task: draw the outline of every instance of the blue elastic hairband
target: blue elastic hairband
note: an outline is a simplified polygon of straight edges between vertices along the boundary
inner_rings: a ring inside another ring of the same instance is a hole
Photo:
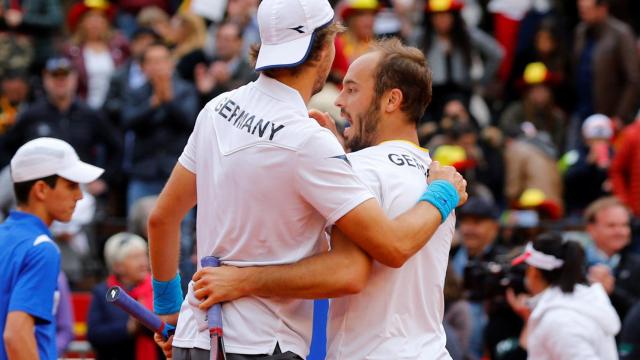
[[[419,200],[428,202],[437,208],[441,215],[441,222],[442,224],[457,205],[460,199],[458,193],[451,182],[444,180],[435,180],[429,184],[425,192]]]
[[[154,300],[153,302],[154,312],[159,315],[167,315],[177,313],[180,311],[181,305],[183,300],[183,296],[181,286],[181,278],[178,273],[172,280],[165,282],[152,279],[152,283]]]

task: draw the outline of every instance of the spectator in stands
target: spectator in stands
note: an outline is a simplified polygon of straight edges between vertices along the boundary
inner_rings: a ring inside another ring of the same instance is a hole
[[[61,27],[63,20],[61,1],[47,0],[14,0],[2,2],[0,6],[0,51],[3,55],[0,59],[0,73],[10,68],[25,71],[30,70],[35,73],[39,73],[47,59],[54,55],[54,49],[53,38]]]
[[[619,338],[619,350],[620,360],[632,360],[640,358],[640,302],[638,302],[629,312],[624,322]]]
[[[207,59],[203,49],[206,38],[206,26],[203,18],[195,14],[187,12],[181,12],[173,16],[171,23],[172,23],[171,42],[175,45],[172,51],[172,56],[175,63],[176,73],[183,79],[188,81],[193,84],[194,82],[194,72],[197,64],[207,64]]]
[[[640,113],[638,119],[624,129],[621,135],[618,147],[610,168],[610,176],[613,192],[621,201],[631,208],[636,217],[640,217]]]
[[[554,0],[490,0],[487,5],[487,9],[493,16],[492,27],[494,36],[505,52],[504,58],[498,71],[498,75],[502,82],[506,82],[512,70],[515,56],[520,46],[519,41],[529,38],[527,25],[533,18],[540,17],[550,12]]]
[[[610,183],[607,179],[613,151],[611,140],[613,133],[613,125],[607,116],[600,114],[594,114],[587,118],[582,126],[583,146],[564,155],[562,163],[566,163],[567,168],[564,177],[565,200],[568,215],[580,216],[585,208],[595,200],[610,193]]]
[[[171,28],[170,18],[166,11],[157,6],[151,6],[143,8],[139,13],[136,20],[139,28],[150,28],[159,35],[165,42],[169,42],[171,38],[172,26]]]
[[[20,147],[11,160],[11,177],[18,207],[0,227],[0,288],[0,322],[3,333],[0,343],[0,358],[5,359],[57,359],[55,314],[57,308],[56,301],[60,268],[60,255],[48,228],[54,220],[69,221],[77,201],[82,198],[79,184],[95,180],[104,170],[82,162],[70,144],[58,139],[40,138],[31,141]]]
[[[503,51],[499,44],[490,36],[478,29],[466,25],[461,15],[461,10],[465,4],[459,0],[444,1],[428,0],[426,6],[426,13],[421,34],[417,41],[419,46],[424,52],[429,60],[433,75],[433,89],[434,97],[427,111],[435,121],[440,119],[445,100],[453,93],[462,94],[465,99],[465,105],[468,106],[474,83],[471,74],[472,60],[474,56],[479,55],[484,59],[484,72],[478,83],[484,87],[492,81],[503,57]]]
[[[244,85],[257,78],[257,74],[242,56],[242,39],[239,26],[236,23],[227,21],[220,24],[216,36],[216,50],[214,54],[213,61],[207,66],[204,64],[198,64],[195,69],[195,81],[201,100],[201,106],[204,106],[207,102],[220,94]]]
[[[131,159],[130,176],[127,197],[127,208],[130,209],[134,202],[141,197],[159,194],[184,147],[195,122],[199,107],[197,92],[193,86],[176,76],[170,51],[164,44],[156,43],[149,46],[143,54],[142,69],[148,80],[144,86],[133,91],[126,96],[122,111],[122,120],[124,129],[132,131],[135,137]]]
[[[27,103],[30,92],[30,88],[28,76],[27,72],[16,70],[9,70],[3,75],[0,84],[0,135],[4,133],[15,124],[18,113],[22,111],[26,108]]]
[[[341,52],[346,56],[348,64],[369,50],[370,42],[375,39],[374,26],[375,17],[380,6],[377,0],[345,0],[340,11],[340,16],[343,22],[346,26],[346,31],[336,36],[336,52]]]
[[[618,314],[623,320],[631,307],[640,300],[640,256],[629,251],[628,246],[630,242],[630,212],[620,201],[613,197],[606,197],[595,201],[585,210],[585,219],[587,223],[587,231],[593,241],[592,245],[587,248],[588,279],[592,282],[597,282],[602,284]]]
[[[615,336],[620,329],[620,320],[600,284],[586,286],[583,271],[585,255],[581,245],[577,242],[564,239],[558,234],[546,233],[536,238],[534,242],[528,244],[523,254],[514,260],[513,264],[526,263],[527,267],[525,278],[525,282],[529,291],[535,298],[532,309],[528,308],[526,297],[509,296],[509,302],[517,313],[528,321],[524,337],[529,359],[592,359],[613,360],[617,359]]]
[[[479,197],[472,197],[458,211],[459,233],[463,243],[456,249],[452,250],[451,266],[457,276],[464,276],[464,286],[468,293],[472,320],[472,326],[469,341],[469,352],[478,359],[484,354],[485,348],[484,334],[488,321],[488,317],[485,307],[486,294],[482,288],[483,284],[476,284],[472,275],[481,267],[482,263],[495,260],[507,251],[497,243],[499,232],[498,209],[492,202]]]
[[[118,29],[120,29],[127,38],[132,38],[138,29],[138,25],[136,19],[137,15],[146,8],[155,7],[168,11],[169,9],[169,0],[117,0],[113,2],[117,5],[118,11],[115,21]]]
[[[100,109],[105,102],[109,89],[110,80],[117,67],[125,63],[129,55],[128,43],[124,36],[112,28],[110,23],[115,15],[115,8],[106,0],[86,0],[76,3],[70,10],[68,17],[69,27],[72,32],[72,39],[66,46],[64,52],[67,57],[71,59],[73,65],[78,72],[78,94],[92,109]]]
[[[591,114],[600,113],[611,117],[618,128],[632,120],[638,107],[640,88],[640,69],[637,49],[635,45],[633,32],[627,25],[609,15],[609,0],[577,0],[579,13],[582,22],[577,27],[575,37],[574,64],[576,71],[577,103],[577,115],[581,121]]]
[[[567,119],[562,111],[555,103],[553,88],[559,83],[561,75],[551,72],[542,62],[535,62],[527,65],[518,83],[523,94],[521,101],[514,102],[504,110],[500,118],[500,128],[505,132],[509,132],[519,128],[523,122],[528,122],[534,125],[537,131],[546,132],[551,138],[557,152],[562,153],[565,147]]]
[[[260,44],[260,32],[258,29],[258,0],[228,0],[227,5],[227,15],[225,20],[234,22],[240,26],[241,31],[244,42],[242,48],[242,56],[245,60],[249,60],[249,50],[253,44]],[[207,32],[207,40],[206,51],[211,57],[216,49],[216,33],[218,29],[217,25],[212,23]]]
[[[550,17],[546,17],[540,23],[533,37],[533,44],[523,44],[524,49],[516,56],[510,78],[508,89],[509,93],[504,94],[508,101],[514,100],[520,95],[517,84],[518,80],[522,79],[525,69],[528,64],[539,62],[543,64],[554,76],[553,96],[557,103],[564,111],[568,111],[573,99],[572,94],[574,90],[570,83],[570,56],[563,33],[559,24],[560,22]]]
[[[133,35],[129,47],[131,52],[131,56],[114,74],[111,79],[109,87],[109,91],[103,108],[109,114],[112,124],[119,126],[121,125],[121,112],[124,101],[128,93],[144,86],[147,81],[141,66],[141,57],[148,46],[161,40],[159,35],[149,28],[139,28]]]
[[[87,336],[99,360],[156,360],[158,355],[158,349],[152,338],[153,334],[122,310],[106,302],[105,294],[110,287],[118,285],[135,299],[149,309],[152,309],[153,296],[147,251],[147,243],[141,238],[136,235],[128,233],[118,233],[109,238],[105,244],[105,258],[110,274],[105,282],[98,284],[92,291],[93,297],[88,315]]]
[[[454,100],[445,105],[445,118],[441,121],[442,135],[434,138],[429,147],[433,150],[432,143],[441,142],[440,146],[436,147],[432,154],[433,159],[444,165],[452,165],[464,176],[468,183],[468,193],[494,199],[502,200],[504,185],[504,164],[501,151],[486,140],[472,122],[463,120],[466,111],[460,101]],[[448,104],[456,104],[461,106],[455,108]]]
[[[535,189],[542,193],[545,201],[551,201],[557,209],[552,217],[557,219],[563,215],[563,196],[562,179],[556,164],[558,154],[548,134],[544,132],[540,132],[530,123],[523,123],[520,130],[508,133],[504,151],[505,167],[505,195],[508,207],[518,207],[518,201],[526,190]]]
[[[106,192],[107,183],[116,177],[119,170],[119,161],[121,149],[121,142],[116,130],[109,123],[105,116],[89,107],[76,96],[78,74],[68,59],[60,57],[48,59],[43,75],[43,83],[46,96],[38,100],[19,116],[16,125],[2,137],[3,150],[13,154],[18,147],[30,140],[40,137],[54,137],[68,141],[76,150],[82,160],[97,165],[107,165],[105,180],[100,179],[88,185],[87,190],[92,194],[96,195]]]
[[[25,71],[13,70],[15,71],[6,71],[0,82],[0,144],[2,141],[2,137],[9,129],[15,125],[19,113],[23,112],[26,108],[30,91],[30,87],[28,81],[28,75]],[[0,153],[0,168],[6,166],[9,162],[12,153],[6,152]]]

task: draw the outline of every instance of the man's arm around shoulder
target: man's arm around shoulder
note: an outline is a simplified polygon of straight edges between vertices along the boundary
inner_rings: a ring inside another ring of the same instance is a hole
[[[385,265],[396,268],[401,267],[405,262],[425,245],[438,228],[442,222],[455,207],[464,204],[468,196],[466,192],[466,182],[463,178],[453,167],[447,166],[441,167],[437,162],[433,162],[429,170],[429,178],[431,184],[423,196],[414,207],[402,214],[394,220],[390,220],[375,200],[367,200],[356,207],[336,222],[336,226],[350,239],[374,259]],[[442,185],[444,180],[448,184],[437,187],[433,184],[437,181]],[[438,207],[433,199],[437,199]]]
[[[194,282],[195,296],[200,299],[207,299],[199,306],[204,310],[216,303],[233,300],[245,296],[300,298],[312,299],[321,298],[331,298],[358,293],[363,289],[368,280],[372,264],[371,258],[352,242],[339,230],[339,229],[334,228],[332,236],[332,247],[331,251],[312,256],[293,264],[258,267],[239,268],[228,266],[217,268],[208,268],[201,270],[193,276]]]

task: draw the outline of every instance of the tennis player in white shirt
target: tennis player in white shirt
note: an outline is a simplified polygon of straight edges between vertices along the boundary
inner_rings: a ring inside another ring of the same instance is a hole
[[[205,308],[216,302],[232,300],[244,296],[311,298],[345,296],[331,299],[329,314],[327,359],[451,359],[445,347],[446,338],[442,322],[444,309],[443,290],[448,257],[455,226],[455,215],[453,211],[443,222],[424,247],[398,268],[390,267],[373,260],[365,251],[354,245],[340,233],[333,233],[331,251],[288,265],[238,268],[232,267],[202,270],[195,275],[196,296],[206,299],[201,306]],[[431,74],[421,50],[404,46],[396,39],[379,42],[371,52],[360,57],[351,65],[345,77],[342,90],[336,102],[350,126],[344,133],[347,146],[356,151],[347,155],[356,173],[372,192],[388,216],[393,218],[412,208],[421,196],[427,183],[426,174],[431,162],[428,151],[419,147],[416,126],[431,98]],[[331,125],[330,120],[317,114],[318,121]]]

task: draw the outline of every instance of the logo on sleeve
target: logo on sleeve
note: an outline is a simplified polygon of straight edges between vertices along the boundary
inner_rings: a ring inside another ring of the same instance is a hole
[[[350,161],[347,157],[346,155],[337,155],[329,158],[339,159],[344,161],[351,167],[352,165]]]
[[[34,240],[33,245],[35,247],[41,244],[46,243],[50,243],[59,251],[58,247],[55,243],[49,236],[45,235],[40,235]]]

